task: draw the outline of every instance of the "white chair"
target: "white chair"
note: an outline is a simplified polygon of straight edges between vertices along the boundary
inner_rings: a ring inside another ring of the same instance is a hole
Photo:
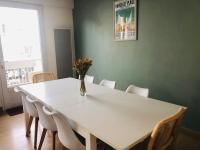
[[[129,85],[127,89],[126,90],[127,93],[131,93],[139,95],[144,97],[148,97],[149,93],[149,89],[148,88],[144,88],[138,87],[134,85]]]
[[[29,137],[30,133],[30,129],[32,124],[33,118],[35,118],[35,128],[34,143],[34,149],[37,149],[37,140],[38,128],[38,124],[39,118],[37,110],[35,106],[32,102],[33,101],[28,101],[30,100],[25,98],[24,100],[25,108],[26,106],[26,111],[29,115],[29,119],[27,128],[26,133],[26,137]]]
[[[116,88],[115,87],[116,82],[115,81],[103,80],[102,80],[99,85],[111,88],[112,89]]]
[[[84,81],[88,83],[93,83],[94,79],[94,76],[85,75]]]
[[[57,132],[57,128],[55,123],[52,117],[53,116],[46,115],[43,110],[43,105],[40,101],[31,99],[28,95],[26,98],[28,101],[32,101],[36,107],[39,115],[40,122],[43,127],[43,129],[40,141],[38,148],[38,150],[41,150],[42,145],[46,134],[47,130],[50,130],[52,132],[53,136],[53,142],[52,147],[53,145],[53,150],[55,150],[55,137]]]
[[[26,137],[29,137],[30,135],[30,130],[32,123],[34,117],[35,119],[35,127],[34,144],[34,149],[37,149],[37,141],[38,127],[39,117],[36,106],[32,103],[34,102],[29,99],[26,99],[26,98],[25,94],[18,89],[16,88],[14,88],[15,92],[19,92],[23,93],[23,98],[24,96],[23,102],[23,106],[24,112],[26,112],[29,116],[28,124],[27,126],[26,133]],[[33,83],[36,83],[45,81],[54,80],[55,78],[53,74],[51,73],[33,73],[32,75],[32,79]]]
[[[58,137],[63,146],[71,150],[85,150],[85,146],[79,141],[72,129],[69,123],[68,122],[67,118],[62,115],[61,113],[57,112],[50,112],[49,109],[44,106],[43,107],[43,111],[48,115],[52,116],[56,124],[58,132]]]

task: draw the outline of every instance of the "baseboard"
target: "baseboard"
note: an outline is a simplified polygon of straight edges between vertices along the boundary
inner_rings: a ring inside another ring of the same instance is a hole
[[[183,127],[180,129],[182,133],[188,135],[193,138],[198,139],[200,140],[200,132],[196,131],[193,130],[188,128]]]

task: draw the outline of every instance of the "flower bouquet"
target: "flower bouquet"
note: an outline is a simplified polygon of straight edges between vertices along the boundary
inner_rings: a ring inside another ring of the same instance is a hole
[[[84,79],[86,74],[88,70],[92,64],[92,60],[91,60],[87,58],[80,58],[76,60],[75,61],[73,66],[73,70],[77,72],[79,76],[79,78],[81,81],[80,92],[81,96],[84,96],[86,93],[86,91]]]

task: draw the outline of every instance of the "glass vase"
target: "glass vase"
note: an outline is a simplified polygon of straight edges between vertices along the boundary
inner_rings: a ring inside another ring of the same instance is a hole
[[[85,76],[86,75],[79,75],[80,83],[81,81],[80,86],[80,94],[81,96],[85,96],[86,94],[86,89],[84,80]]]

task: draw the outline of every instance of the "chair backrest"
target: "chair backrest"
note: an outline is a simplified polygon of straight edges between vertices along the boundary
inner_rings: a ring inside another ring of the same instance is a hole
[[[115,81],[103,80],[102,80],[99,85],[107,87],[114,89],[115,87],[116,82]]]
[[[157,123],[153,130],[153,131],[150,138],[148,146],[148,150],[163,150],[167,148],[172,142],[176,136],[177,130],[180,125],[181,122],[185,111],[186,111],[186,108],[180,108],[176,114],[172,116]]]
[[[24,104],[27,112],[28,114],[34,117],[38,117],[38,113],[36,108],[34,104],[34,101],[26,97],[24,100]]]
[[[149,89],[148,88],[144,88],[138,87],[134,85],[129,85],[127,89],[126,90],[127,93],[133,93],[144,97],[148,97],[149,95]]]
[[[58,137],[61,143],[67,148],[71,150],[85,150],[85,146],[83,146],[76,136],[71,127],[69,123],[67,118],[62,115],[61,113],[57,112],[50,112],[49,109],[44,106],[43,109],[46,114],[52,116],[56,124],[58,133]]]
[[[30,101],[33,101],[34,104],[37,109],[40,121],[40,122],[44,128],[52,131],[57,131],[56,125],[53,118],[45,113],[44,113],[43,109],[43,105],[40,101],[31,99],[28,95],[26,98],[26,99]]]
[[[85,75],[84,81],[88,83],[93,83],[94,79],[94,76]]]
[[[55,77],[53,73],[45,72],[41,72],[43,73],[33,73],[32,78],[32,82],[35,83],[42,82],[46,81],[55,80]]]
[[[14,86],[14,91],[17,93],[21,93],[19,94],[23,97],[22,98],[23,112],[26,113],[27,113],[26,104],[25,106],[26,97],[27,95],[23,92],[16,86],[15,88]]]

